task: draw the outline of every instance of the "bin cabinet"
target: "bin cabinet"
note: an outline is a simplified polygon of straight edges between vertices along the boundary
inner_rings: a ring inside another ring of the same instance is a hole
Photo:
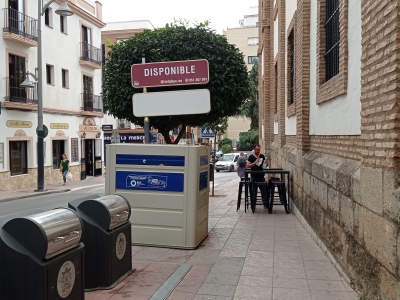
[[[84,300],[84,246],[81,242],[82,232],[82,224],[76,213],[69,209],[61,208],[45,212],[38,210],[23,212],[1,218],[0,241],[0,299],[9,300]]]
[[[84,225],[84,233],[82,241],[85,246],[85,261],[86,267],[85,286],[85,290],[111,289],[133,272],[132,265],[131,234],[131,226],[129,219],[131,212],[129,202],[119,195],[108,195],[110,196],[101,197],[94,199],[74,200],[69,202],[68,206],[77,212]]]
[[[187,249],[196,248],[208,234],[209,184],[209,168],[210,148],[206,146],[173,145],[107,144],[107,167],[105,191],[106,195],[119,194],[129,201],[131,208],[132,244],[142,245],[162,246]]]

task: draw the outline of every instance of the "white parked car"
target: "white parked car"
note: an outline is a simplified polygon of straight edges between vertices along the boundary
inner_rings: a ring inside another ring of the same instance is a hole
[[[218,172],[222,170],[233,172],[236,168],[237,161],[239,157],[239,153],[227,153],[223,155],[215,165],[215,169],[217,173]],[[244,155],[246,158],[247,160],[247,155],[245,152]]]

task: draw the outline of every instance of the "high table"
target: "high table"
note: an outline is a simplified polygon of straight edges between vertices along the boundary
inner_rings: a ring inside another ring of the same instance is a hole
[[[264,169],[261,171],[253,171],[250,169],[246,169],[245,172],[245,180],[246,182],[250,182],[249,178],[249,174],[264,174],[262,175],[269,174],[279,174],[281,178],[281,181],[285,176],[286,180],[285,186],[286,185],[287,187],[287,193],[288,195],[287,200],[287,204],[289,208],[290,206],[290,171],[285,170],[281,169]],[[250,200],[252,212],[254,213],[256,205],[257,191],[257,189],[254,190],[256,191],[252,193],[253,195]],[[248,184],[246,184],[245,187],[245,202],[248,196]],[[246,202],[245,205],[246,207]]]

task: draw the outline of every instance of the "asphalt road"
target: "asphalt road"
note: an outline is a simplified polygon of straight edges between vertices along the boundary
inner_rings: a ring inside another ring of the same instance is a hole
[[[69,201],[86,197],[94,197],[103,196],[105,191],[103,186],[98,186],[94,187],[89,187],[64,193],[51,194],[49,195],[32,197],[12,200],[4,202],[0,202],[0,216],[2,216],[17,213],[21,211],[35,209],[39,208],[45,211],[61,207],[67,207]],[[215,186],[225,183],[237,177],[236,172],[226,172],[222,171],[218,173],[215,172]]]

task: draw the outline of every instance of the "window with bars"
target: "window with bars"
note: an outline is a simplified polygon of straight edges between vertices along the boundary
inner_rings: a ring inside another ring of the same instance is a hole
[[[288,86],[289,92],[288,90],[289,101],[289,105],[293,104],[294,102],[294,72],[295,68],[294,55],[295,50],[294,45],[294,35],[292,30],[288,38],[288,47],[289,53],[288,51],[289,57],[289,81]]]
[[[340,36],[339,21],[340,11],[339,6],[340,0],[326,0],[326,21],[325,25],[326,43],[325,63],[326,69],[326,81],[330,80],[333,77],[339,73],[339,56]]]

